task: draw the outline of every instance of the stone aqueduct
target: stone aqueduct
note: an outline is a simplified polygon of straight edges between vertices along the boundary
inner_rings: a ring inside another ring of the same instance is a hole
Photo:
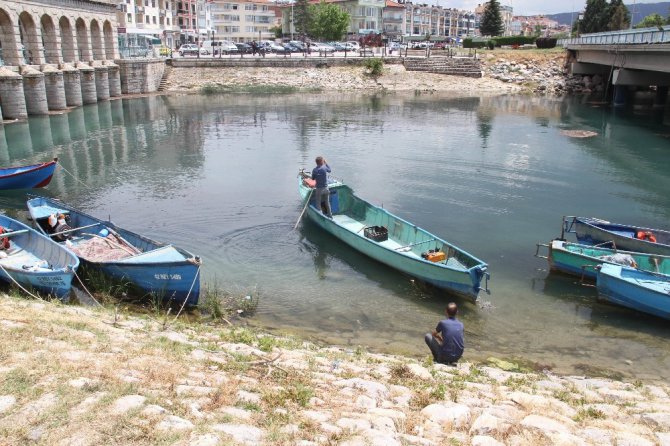
[[[0,79],[0,124],[3,119],[23,119],[30,115],[38,115],[106,100],[126,94],[146,93],[156,91],[164,70],[164,61],[155,59],[125,60],[119,59],[116,24],[116,0],[3,0],[0,5]]]
[[[71,1],[65,2],[40,3],[3,1],[0,5],[0,45],[5,65],[11,66],[53,64],[84,62],[89,63],[95,60],[107,60],[112,61],[118,58],[117,39],[115,26],[116,20],[115,9],[99,3]],[[64,3],[66,8],[56,4]],[[78,8],[80,3],[86,9]]]

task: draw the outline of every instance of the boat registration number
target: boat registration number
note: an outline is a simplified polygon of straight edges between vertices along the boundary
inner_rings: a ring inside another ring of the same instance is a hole
[[[155,274],[154,277],[157,280],[181,280],[182,278],[180,274]]]

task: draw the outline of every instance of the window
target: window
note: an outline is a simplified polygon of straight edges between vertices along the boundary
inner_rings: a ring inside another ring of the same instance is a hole
[[[127,16],[127,22],[129,23],[133,23],[133,17],[131,13],[128,13]]]
[[[145,23],[148,24],[150,23],[150,16],[146,15],[148,16],[145,16]]]
[[[223,21],[227,22],[234,21],[240,21],[240,16],[238,15],[223,15]]]
[[[156,24],[157,23],[156,16],[153,16],[153,24]]]
[[[170,25],[170,18],[166,18],[166,23],[169,27]]]
[[[249,11],[258,9],[256,8],[258,7],[254,4],[245,4],[245,10]]]

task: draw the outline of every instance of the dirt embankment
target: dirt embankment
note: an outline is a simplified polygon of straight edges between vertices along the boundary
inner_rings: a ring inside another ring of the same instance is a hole
[[[241,87],[267,87],[271,90],[279,86],[304,91],[367,91],[415,91],[444,92],[467,95],[478,94],[499,94],[521,92],[531,92],[543,94],[562,94],[581,91],[586,88],[581,77],[573,77],[566,74],[565,52],[559,49],[549,50],[505,50],[482,50],[477,54],[482,63],[483,78],[471,78],[424,72],[406,71],[402,64],[386,64],[382,76],[376,77],[369,76],[364,67],[356,66],[321,68],[240,67],[228,68],[176,68],[172,70],[167,85],[167,92],[201,92],[204,87],[234,90]],[[441,57],[439,53],[432,58]]]

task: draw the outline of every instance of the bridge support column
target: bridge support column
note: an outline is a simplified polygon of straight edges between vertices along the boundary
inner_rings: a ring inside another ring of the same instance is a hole
[[[668,86],[658,86],[656,92],[654,103],[654,107],[657,107],[661,108],[665,106],[667,99],[669,88]]]
[[[616,107],[622,107],[625,105],[628,91],[627,86],[621,85],[614,85],[613,105]]]

